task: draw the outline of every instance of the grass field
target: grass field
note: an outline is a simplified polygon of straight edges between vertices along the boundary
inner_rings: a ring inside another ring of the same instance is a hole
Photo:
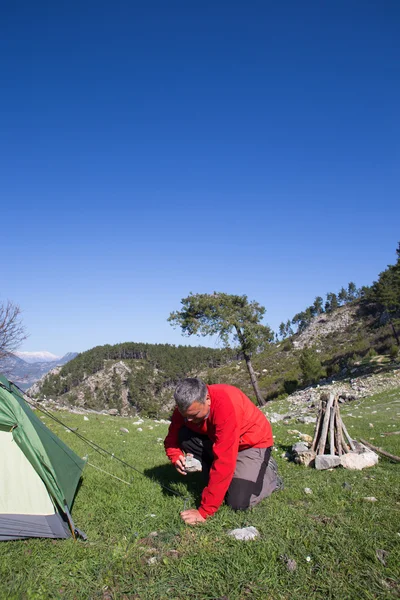
[[[161,441],[168,427],[150,420],[135,426],[133,420],[100,415],[89,415],[89,419],[63,412],[57,414],[65,423],[146,473],[143,477],[111,459],[103,458],[74,435],[46,417],[44,421],[81,456],[88,455],[89,462],[132,484],[127,485],[90,466],[86,467],[82,484],[76,498],[72,513],[76,525],[88,534],[88,542],[37,540],[0,543],[0,597],[6,599],[125,599],[156,600],[213,599],[246,600],[335,598],[344,599],[400,598],[400,507],[399,480],[400,466],[381,458],[378,466],[359,472],[341,470],[320,472],[295,465],[282,456],[297,439],[288,429],[313,434],[313,425],[273,425],[276,447],[275,455],[286,487],[250,512],[236,513],[224,506],[202,526],[186,527],[178,517],[184,501],[159,487],[159,480],[190,499],[190,506],[195,507],[201,493],[201,478],[196,474],[182,479],[167,462]],[[400,435],[380,437],[384,433],[400,429],[400,389],[351,403],[341,410],[350,434],[357,439],[361,437],[395,454],[400,455]],[[261,535],[256,541],[240,542],[227,536],[227,530],[253,524]],[[283,412],[288,401],[271,403],[271,411]],[[296,561],[296,568],[289,571],[287,559]],[[376,496],[376,503],[363,499]],[[121,433],[120,427],[126,427],[130,433]],[[313,494],[306,494],[304,488],[310,488]]]

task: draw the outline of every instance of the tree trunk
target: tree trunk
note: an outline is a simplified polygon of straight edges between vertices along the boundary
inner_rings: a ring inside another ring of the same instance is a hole
[[[251,381],[256,397],[259,406],[263,406],[265,405],[265,401],[261,394],[258,384],[257,378],[252,365],[250,357],[245,353],[244,352],[244,356],[246,364],[250,377]]]
[[[389,313],[389,319],[393,332],[395,338],[398,346],[400,347],[400,341],[394,325],[392,318],[391,317]]]
[[[245,349],[247,348],[245,336],[241,330],[239,324],[235,324],[235,327],[242,351],[250,377],[251,382],[256,396],[257,402],[259,406],[264,406],[266,403],[264,399],[261,394],[258,384],[257,378],[252,365],[250,355]]]

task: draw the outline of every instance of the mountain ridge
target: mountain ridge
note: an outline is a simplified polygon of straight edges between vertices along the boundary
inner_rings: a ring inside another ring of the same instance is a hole
[[[127,342],[119,345],[98,347],[82,354],[55,373],[50,373],[30,391],[38,400],[51,399],[60,405],[99,410],[112,410],[124,415],[140,413],[158,417],[167,413],[173,404],[173,389],[179,377],[200,376],[207,384],[218,383],[229,383],[239,387],[252,399],[253,391],[242,357],[233,351],[225,356],[206,356],[212,349],[203,348],[204,357],[188,360],[187,351],[168,345],[135,344]],[[386,363],[385,369],[391,370],[390,348],[393,343],[389,326],[379,326],[379,316],[374,305],[356,301],[330,313],[316,316],[309,325],[309,329],[273,344],[265,352],[253,355],[253,361],[260,388],[266,401],[282,397],[304,387],[299,359],[304,347],[312,346],[316,355],[321,362],[322,385],[334,380],[343,380],[365,375],[366,365],[371,372],[382,370],[382,360]],[[163,359],[160,354],[161,347],[164,353]]]
[[[61,366],[74,359],[79,353],[74,352],[69,352],[63,356],[52,361],[48,360],[39,361],[35,362],[27,361],[20,357],[21,353],[17,352],[6,357],[1,360],[1,370],[4,374],[24,391],[31,387],[37,381],[41,379],[44,375],[58,366]],[[32,355],[36,353],[28,353]]]

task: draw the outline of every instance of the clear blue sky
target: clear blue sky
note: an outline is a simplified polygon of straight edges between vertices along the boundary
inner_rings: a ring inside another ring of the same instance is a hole
[[[395,250],[400,239],[400,3],[396,1],[204,1],[85,1],[57,2],[3,1],[0,40],[1,99],[0,169],[2,274],[0,300],[11,299],[21,306],[29,338],[20,350],[46,350],[59,354],[87,349],[99,344],[132,341],[189,343],[165,321],[188,293],[220,291],[247,295],[267,307],[266,321],[274,328],[322,295],[354,280],[359,286],[371,283],[387,264],[395,261]]]

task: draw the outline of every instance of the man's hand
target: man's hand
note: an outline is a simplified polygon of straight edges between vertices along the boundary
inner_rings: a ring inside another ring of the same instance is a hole
[[[180,515],[183,520],[186,524],[193,525],[199,523],[205,522],[205,520],[201,515],[197,509],[191,509],[180,512]]]
[[[180,455],[178,459],[174,464],[175,467],[178,472],[182,475],[187,475],[187,473],[185,469],[185,457],[184,455]]]

